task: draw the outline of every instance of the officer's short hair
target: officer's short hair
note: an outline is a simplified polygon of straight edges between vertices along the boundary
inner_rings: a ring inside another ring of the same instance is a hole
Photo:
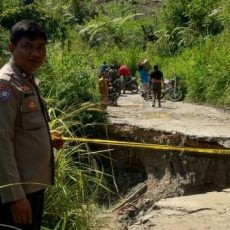
[[[41,38],[45,40],[47,43],[48,38],[46,33],[44,29],[36,22],[32,20],[23,20],[18,22],[11,28],[10,35],[10,40],[13,44],[17,44],[18,41],[23,37],[25,37],[31,40],[35,40],[37,38]]]

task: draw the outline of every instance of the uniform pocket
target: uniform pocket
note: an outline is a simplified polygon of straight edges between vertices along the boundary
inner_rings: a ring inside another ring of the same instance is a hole
[[[24,97],[23,100],[21,107],[21,114],[22,128],[26,130],[30,130],[39,129],[45,126],[44,116],[43,116],[38,99],[36,96],[31,96],[27,97]]]

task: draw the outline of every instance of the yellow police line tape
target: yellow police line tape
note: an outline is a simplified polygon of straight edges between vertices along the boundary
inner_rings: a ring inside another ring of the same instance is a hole
[[[96,139],[82,138],[62,137],[62,140],[67,141],[82,142],[98,144],[105,145],[118,146],[129,147],[138,148],[142,148],[159,150],[178,151],[183,152],[202,153],[213,154],[215,154],[230,155],[230,149],[217,149],[201,148],[185,147],[181,147],[170,145],[162,145],[154,144],[142,143],[134,142],[116,141],[112,140]]]

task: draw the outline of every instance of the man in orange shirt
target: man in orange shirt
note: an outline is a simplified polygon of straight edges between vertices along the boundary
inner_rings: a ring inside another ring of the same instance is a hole
[[[107,109],[108,101],[108,85],[107,74],[104,72],[102,72],[100,77],[98,87],[99,85],[99,90],[101,97],[101,107],[104,111],[105,110]]]

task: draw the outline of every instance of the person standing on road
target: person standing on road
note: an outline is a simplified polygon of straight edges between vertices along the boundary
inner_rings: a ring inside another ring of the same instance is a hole
[[[158,101],[158,106],[161,107],[161,94],[162,86],[164,83],[163,74],[159,69],[158,65],[154,65],[154,70],[150,75],[150,86],[151,90],[153,93],[153,102],[152,107],[155,107],[155,102],[157,98]]]
[[[38,87],[38,80],[35,76],[35,71],[39,69],[45,60],[46,54],[47,35],[40,25],[30,20],[24,20],[17,23],[12,27],[8,46],[11,53],[11,59],[0,71],[0,225],[0,229],[10,229],[6,227],[2,225],[8,225],[25,230],[39,230],[41,225],[41,220],[43,212],[44,196],[44,191],[48,185],[52,185],[54,181],[54,159],[52,146],[58,149],[62,147],[63,143],[60,133],[56,132],[51,135],[48,124],[48,114],[43,100],[40,95]]]
[[[108,105],[108,83],[107,76],[106,72],[102,72],[100,77],[98,85],[99,89],[99,92],[101,96],[101,102],[100,100],[101,105],[101,109],[104,110],[106,110]]]
[[[142,87],[142,95],[144,98],[144,100],[147,100],[149,87],[149,74],[147,68],[146,70],[142,64],[139,64],[138,67],[138,71],[139,69],[140,76]]]
[[[119,69],[118,70],[119,75],[122,79],[122,86],[123,94],[125,94],[126,86],[128,81],[131,77],[131,73],[129,69],[126,65],[121,65]]]

